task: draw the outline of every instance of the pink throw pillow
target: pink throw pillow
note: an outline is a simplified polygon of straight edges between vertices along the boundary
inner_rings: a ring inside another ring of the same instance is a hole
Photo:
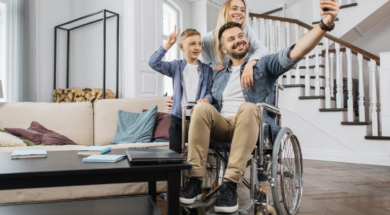
[[[20,136],[38,145],[77,145],[77,144],[65,136],[50,130],[49,130],[37,122],[33,121],[31,124],[30,128],[26,129],[18,128],[6,128],[6,132],[7,131],[12,134],[18,136]]]

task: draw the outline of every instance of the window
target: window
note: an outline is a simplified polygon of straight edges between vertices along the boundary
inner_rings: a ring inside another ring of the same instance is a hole
[[[6,28],[6,24],[5,20],[6,20],[5,14],[6,10],[5,5],[0,2],[0,80],[2,80],[3,91],[3,95],[5,94],[4,91],[5,91],[4,87],[5,87],[5,50],[6,52],[5,43],[5,36],[6,36],[5,32]],[[0,99],[1,102],[4,99]]]
[[[179,13],[177,9],[170,3],[166,1],[164,1],[163,6],[163,27],[162,44],[163,44],[168,41],[169,34],[173,32],[175,24],[179,29]],[[179,58],[179,52],[178,43],[177,43],[168,51],[163,60],[167,61],[171,61]],[[163,88],[164,95],[166,92],[169,96],[173,94],[173,87],[172,80],[170,77],[164,76],[163,79]]]

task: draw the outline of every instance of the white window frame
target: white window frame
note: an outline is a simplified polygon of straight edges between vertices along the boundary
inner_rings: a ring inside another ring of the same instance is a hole
[[[171,0],[164,0],[163,3],[163,16],[166,10],[168,13],[172,13],[167,17],[168,21],[168,26],[169,30],[168,32],[164,32],[164,19],[162,22],[162,45],[168,38],[170,33],[172,33],[176,24],[177,28],[177,31],[180,27],[183,31],[182,24],[182,10]],[[179,45],[178,47],[179,39],[176,44],[169,50],[164,59],[164,60],[169,61],[170,61],[183,58],[183,54],[179,49]],[[163,79],[163,94],[167,93],[170,97],[173,93],[173,85],[172,80],[170,77],[164,76]]]
[[[7,46],[6,48],[7,33],[6,34],[7,28],[7,3],[2,1],[0,1],[1,12],[0,19],[0,80],[2,80],[3,95],[5,96],[6,95],[5,90],[6,83],[5,82],[5,74],[7,61],[6,60],[6,54]],[[5,101],[5,98],[0,98],[1,102]]]

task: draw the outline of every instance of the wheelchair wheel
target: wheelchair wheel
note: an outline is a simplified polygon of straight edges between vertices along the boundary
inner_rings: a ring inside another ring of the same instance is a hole
[[[283,127],[279,132],[275,140],[273,151],[271,169],[271,175],[274,180],[272,184],[272,196],[275,209],[278,215],[297,215],[301,201],[303,188],[303,168],[301,148],[297,138],[289,128]]]
[[[203,180],[203,188],[204,196],[206,196],[211,192],[218,187],[218,185],[222,184],[223,177],[225,169],[223,163],[220,159],[218,159],[216,155],[211,150],[208,154],[206,166],[206,174]],[[214,203],[216,199],[214,194],[214,198],[211,198],[208,202],[207,207]]]

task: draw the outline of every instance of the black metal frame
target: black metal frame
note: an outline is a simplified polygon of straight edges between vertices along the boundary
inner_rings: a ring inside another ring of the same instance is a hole
[[[103,99],[105,99],[106,79],[106,20],[115,17],[117,17],[116,45],[116,98],[118,98],[119,90],[119,84],[118,86],[119,80],[119,14],[105,9],[102,10],[85,16],[84,16],[62,24],[58,25],[54,27],[54,89],[56,89],[57,67],[57,31],[58,29],[67,31],[67,70],[66,87],[69,88],[69,62],[70,56],[69,58],[70,52],[70,31],[98,22],[103,21]],[[61,27],[86,18],[99,14],[99,13],[103,13],[103,18],[68,29],[63,27]],[[107,17],[107,12],[113,14],[113,15]]]

